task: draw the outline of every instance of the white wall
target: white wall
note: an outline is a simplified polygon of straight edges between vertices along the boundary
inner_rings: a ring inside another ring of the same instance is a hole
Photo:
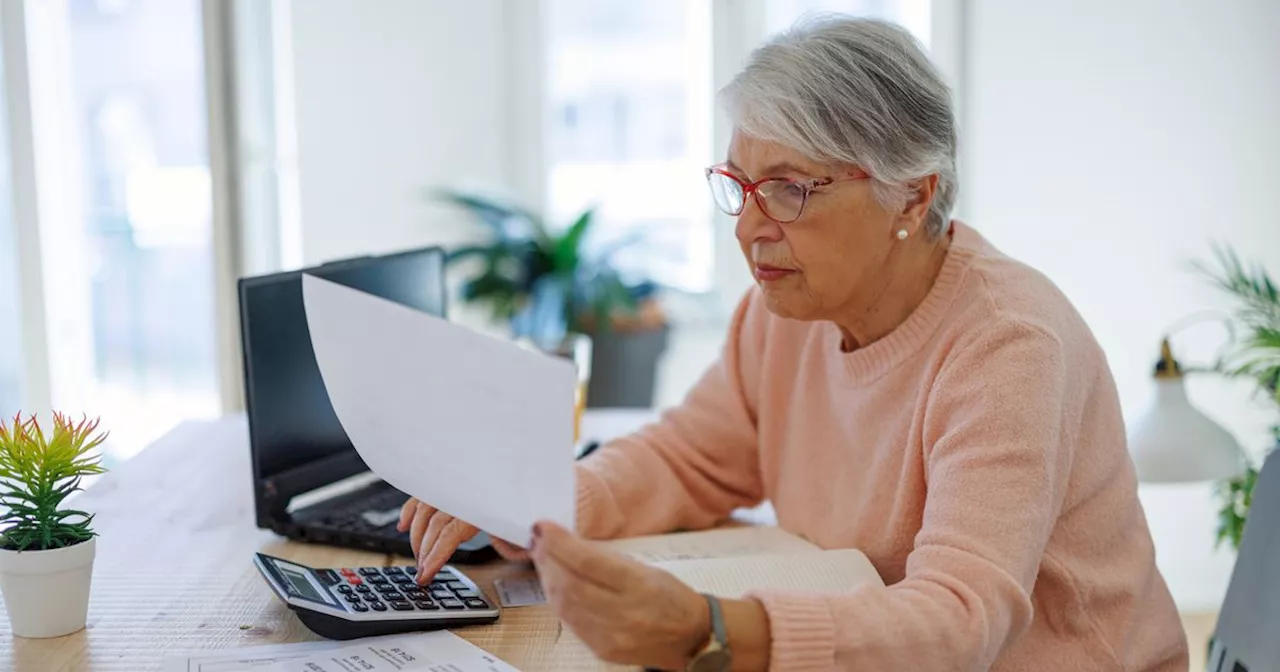
[[[1183,3],[1044,0],[982,0],[968,3],[961,81],[963,215],[1006,251],[1043,270],[1065,290],[1094,329],[1110,359],[1128,416],[1137,415],[1150,395],[1148,373],[1163,329],[1184,315],[1223,301],[1182,265],[1207,255],[1210,239],[1226,240],[1280,272],[1280,72],[1280,4],[1269,0]],[[518,49],[507,36],[522,34],[502,0],[459,3],[381,0],[374,6],[358,0],[300,0],[292,3],[303,262],[431,243],[453,243],[469,235],[457,218],[429,207],[421,195],[428,186],[445,181],[497,188],[520,188],[539,198],[541,186],[528,181],[538,152],[515,140],[536,136],[537,119],[504,111],[531,83],[520,78]],[[1190,608],[1218,605],[1232,557],[1208,550],[1214,516],[1207,488],[1145,488],[1163,567],[1182,603]],[[1194,402],[1232,429],[1251,448],[1259,448],[1275,412],[1249,400],[1246,387],[1199,379],[1190,383]],[[717,349],[722,333],[712,325],[677,335],[660,378],[659,403],[675,403]],[[1211,360],[1222,336],[1212,325],[1186,331],[1174,343],[1186,363]],[[725,285],[740,284],[744,273],[726,266]],[[1190,543],[1171,541],[1189,526]]]
[[[1067,293],[1091,325],[1107,353],[1130,420],[1145,407],[1151,391],[1149,374],[1163,329],[1197,309],[1229,305],[1184,265],[1191,259],[1209,259],[1209,241],[1225,241],[1280,274],[1280,43],[1280,4],[1270,0],[1180,3],[1144,0],[1117,3],[1100,0],[983,0],[969,4],[966,63],[962,182],[966,218],[1005,251],[1041,269]],[[1144,498],[1161,551],[1161,565],[1183,604],[1194,607],[1220,604],[1232,558],[1209,550],[1214,515],[1207,486],[1145,487]],[[1267,423],[1277,420],[1274,409],[1250,400],[1248,386],[1196,379],[1188,383],[1194,404],[1229,427],[1251,450],[1265,446]],[[1215,324],[1188,330],[1173,343],[1184,364],[1210,362],[1225,335]],[[1175,542],[1184,533],[1194,541]]]
[[[303,262],[309,264],[356,254],[381,252],[434,243],[455,243],[470,236],[456,215],[427,204],[426,189],[446,184],[505,189],[511,182],[509,127],[506,111],[508,70],[502,0],[469,0],[465,2],[425,2],[421,0],[305,0],[292,2],[292,18]]]

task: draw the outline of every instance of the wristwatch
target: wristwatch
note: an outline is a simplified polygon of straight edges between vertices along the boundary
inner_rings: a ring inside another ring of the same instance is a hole
[[[712,630],[711,636],[708,641],[699,652],[695,655],[686,668],[688,672],[728,672],[731,666],[732,656],[728,645],[725,625],[720,602],[715,596],[704,594],[710,610]]]

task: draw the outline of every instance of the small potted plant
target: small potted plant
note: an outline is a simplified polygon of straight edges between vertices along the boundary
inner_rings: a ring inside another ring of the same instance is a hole
[[[539,216],[496,199],[450,191],[438,191],[436,199],[466,211],[486,226],[490,240],[450,251],[449,264],[478,259],[482,263],[462,287],[462,300],[490,306],[492,318],[510,322],[513,338],[526,339],[547,350],[555,350],[572,334],[586,334],[592,341],[591,379],[586,400],[590,406],[649,406],[652,402],[657,365],[667,346],[669,325],[658,298],[658,285],[653,280],[628,278],[614,263],[614,254],[645,241],[639,236],[628,237],[590,253],[586,242],[596,220],[594,209],[587,209],[559,232],[545,225]]]
[[[83,477],[102,473],[101,456],[90,453],[106,439],[105,434],[95,435],[99,421],[84,419],[76,423],[63,414],[54,413],[52,431],[46,435],[34,416],[16,416],[8,427],[0,420],[0,539],[0,585],[14,636],[34,638],[57,637],[85,628],[95,547],[95,533],[90,527],[93,515],[64,506],[67,497],[80,489]]]

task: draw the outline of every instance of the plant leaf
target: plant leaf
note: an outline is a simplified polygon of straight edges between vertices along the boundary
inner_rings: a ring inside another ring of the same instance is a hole
[[[582,213],[555,243],[553,251],[553,267],[556,271],[566,275],[572,275],[578,267],[580,256],[580,244],[589,230],[594,219],[594,209],[588,209]]]

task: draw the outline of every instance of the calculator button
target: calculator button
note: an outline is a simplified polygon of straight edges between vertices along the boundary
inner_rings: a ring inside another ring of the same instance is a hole
[[[417,589],[410,589],[404,591],[407,596],[411,599],[425,599],[429,596],[424,591]]]
[[[347,580],[349,584],[354,585],[360,585],[364,582],[360,578],[353,576],[349,576]]]
[[[396,587],[388,584],[375,584],[374,589],[381,593],[393,593],[397,592]]]
[[[413,603],[418,609],[423,610],[438,610],[439,606],[433,602],[426,600],[417,600]]]
[[[439,604],[446,609],[455,610],[459,610],[464,608],[464,603],[456,598],[450,597],[439,599]]]
[[[375,611],[386,611],[387,607],[383,602],[376,602],[370,601],[367,605]]]
[[[409,602],[401,601],[394,601],[390,603],[392,608],[398,611],[409,611],[413,610],[413,606]]]
[[[368,579],[371,583],[378,584],[389,584],[390,582],[386,577],[380,575],[376,576],[368,577]]]
[[[358,570],[359,574],[368,577],[376,576],[380,573],[378,568],[374,567],[363,567]],[[343,570],[344,575],[349,570]]]
[[[355,576],[356,572],[350,568],[343,568],[339,570],[341,574],[348,577]]]
[[[355,603],[360,602],[360,596],[355,594],[347,594],[343,596],[348,602]]]
[[[432,597],[439,598],[448,598],[452,597],[452,593],[448,590],[444,588],[432,588],[430,592],[431,592]]]
[[[414,580],[410,577],[406,576],[402,574],[394,574],[389,575],[390,581],[400,584],[414,583]]]
[[[370,609],[366,605],[358,603],[350,605],[354,611],[361,612],[366,612]]]
[[[469,589],[459,589],[454,591],[457,597],[465,599],[472,598],[476,598],[479,596],[476,592]]]
[[[449,572],[442,572],[436,574],[433,579],[433,581],[447,581],[456,580],[456,576]]]
[[[483,600],[477,598],[465,599],[465,604],[468,608],[479,609],[486,609],[490,606]]]
[[[371,592],[371,588],[367,585],[360,585],[355,588],[355,590],[360,593],[367,593]],[[344,588],[348,589],[345,592],[350,592],[351,588],[348,586],[341,586],[340,588]]]
[[[349,585],[344,584],[337,586],[337,590],[345,594],[349,594],[353,592],[353,588]]]
[[[326,585],[334,585],[343,581],[343,577],[333,570],[329,569],[322,569],[320,570],[314,570],[317,577]]]
[[[465,589],[469,588],[465,584],[459,581],[453,580],[455,581],[448,581],[447,586],[451,589],[456,590]]]
[[[402,573],[402,569],[400,567],[393,566],[389,567],[385,567],[381,569],[382,573],[388,575],[388,576],[400,574]]]

